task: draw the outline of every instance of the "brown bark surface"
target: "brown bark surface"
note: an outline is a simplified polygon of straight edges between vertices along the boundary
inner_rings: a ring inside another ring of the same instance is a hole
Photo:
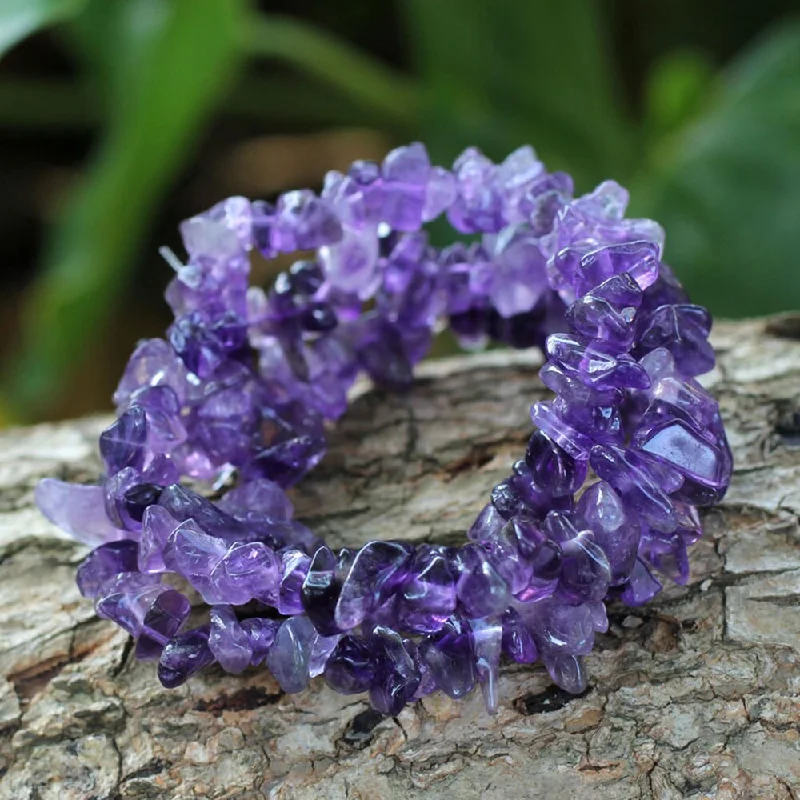
[[[719,325],[714,336],[720,365],[706,382],[720,398],[738,467],[724,505],[704,515],[706,535],[691,553],[692,577],[688,587],[670,587],[651,605],[635,610],[610,608],[611,627],[589,659],[590,689],[579,699],[555,691],[542,667],[503,666],[500,711],[487,717],[478,692],[461,704],[436,694],[386,720],[372,713],[363,697],[340,697],[319,678],[301,695],[285,696],[263,668],[230,677],[213,668],[176,691],[160,688],[153,665],[135,663],[127,635],[95,616],[74,585],[74,568],[86,550],[57,534],[32,507],[33,488],[40,477],[51,475],[91,482],[99,471],[94,439],[106,420],[89,420],[8,432],[0,436],[0,783],[0,798],[19,800],[145,798],[360,798],[367,800],[432,798],[785,798],[800,796],[800,317]],[[299,516],[338,546],[383,537],[456,542],[527,440],[527,407],[547,394],[537,379],[535,356],[495,353],[429,364],[413,392],[400,398],[367,391],[354,404],[333,436],[327,460],[294,494]]]

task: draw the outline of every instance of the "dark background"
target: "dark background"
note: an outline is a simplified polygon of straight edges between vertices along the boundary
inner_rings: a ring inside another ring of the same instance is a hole
[[[632,213],[653,216],[667,228],[667,258],[694,296],[718,315],[745,316],[800,306],[800,5],[789,0],[604,0],[559,0],[317,0],[250,3],[245,0],[0,0],[0,425],[80,414],[108,407],[110,393],[136,339],[160,334],[170,319],[160,295],[171,273],[155,251],[164,243],[179,251],[178,222],[232,193],[268,198],[289,187],[318,187],[325,172],[359,158],[379,158],[396,144],[422,138],[437,162],[448,165],[463,147],[473,143],[496,159],[529,142],[550,167],[570,170],[581,193],[610,176],[632,189]],[[257,277],[265,281],[284,264],[258,264]]]

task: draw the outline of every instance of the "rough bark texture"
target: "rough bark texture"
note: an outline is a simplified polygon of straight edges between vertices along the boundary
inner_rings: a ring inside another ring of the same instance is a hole
[[[637,610],[611,608],[611,628],[589,660],[590,689],[578,699],[556,691],[541,667],[507,666],[502,669],[500,712],[488,718],[478,693],[461,704],[435,694],[390,720],[375,715],[361,697],[340,698],[317,679],[303,694],[286,697],[263,669],[233,678],[213,669],[176,691],[159,687],[153,665],[135,663],[127,635],[95,617],[90,603],[79,596],[72,575],[85,550],[60,536],[32,508],[33,485],[46,474],[91,481],[99,470],[93,442],[105,420],[91,420],[10,432],[0,437],[0,675],[0,798],[60,798],[440,798],[798,798],[800,790],[800,318],[718,325],[719,367],[707,382],[720,397],[738,467],[725,504],[705,516],[706,535],[692,552],[692,579],[687,587],[670,587],[653,605]],[[323,466],[294,493],[299,515],[339,546],[384,537],[456,542],[525,443],[529,403],[546,394],[536,377],[535,357],[499,353],[430,364],[415,390],[405,398],[364,393],[342,421]]]

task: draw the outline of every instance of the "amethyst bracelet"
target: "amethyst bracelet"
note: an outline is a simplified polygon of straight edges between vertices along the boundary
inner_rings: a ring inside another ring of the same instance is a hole
[[[718,503],[727,489],[733,464],[717,404],[695,379],[713,367],[709,313],[693,304],[662,258],[664,232],[654,221],[624,218],[628,192],[611,181],[576,199],[569,175],[549,172],[526,146],[497,166],[473,148],[462,153],[451,171],[431,166],[424,146],[415,144],[392,151],[381,164],[356,161],[347,173],[329,172],[321,194],[292,190],[274,204],[233,197],[182,224],[187,263],[164,251],[176,274],[165,295],[176,317],[165,338],[139,342],[114,396],[119,415],[98,441],[106,472],[100,486],[75,485],[47,478],[37,488],[37,503],[47,518],[93,550],[78,568],[78,586],[102,615],[132,634],[138,659],[158,661],[159,681],[172,688],[215,661],[231,673],[265,663],[285,692],[299,692],[320,673],[338,693],[368,693],[375,710],[395,716],[406,704],[438,689],[460,698],[480,684],[489,710],[497,708],[497,675],[501,656],[526,664],[541,660],[556,684],[572,693],[582,692],[587,680],[583,659],[592,649],[595,632],[607,630],[606,602],[640,605],[660,592],[662,577],[684,584],[688,578],[687,548],[702,535],[697,507]],[[530,409],[536,429],[510,476],[496,486],[460,548],[388,540],[334,553],[295,519],[286,492],[324,457],[327,426],[346,411],[349,388],[363,372],[378,386],[403,390],[445,321],[466,349],[493,341],[545,350],[541,379],[556,397]],[[268,293],[248,283],[252,252],[265,256],[305,251]],[[422,227],[443,214],[461,237],[441,251],[431,246]],[[210,608],[189,626],[190,602],[171,575],[182,576]],[[215,503],[180,483],[182,477],[232,488]]]

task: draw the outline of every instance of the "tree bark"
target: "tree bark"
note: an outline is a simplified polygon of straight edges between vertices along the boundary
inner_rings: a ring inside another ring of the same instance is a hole
[[[86,550],[58,534],[32,507],[33,487],[43,475],[90,481],[100,472],[94,441],[107,419],[92,419],[7,432],[0,437],[0,675],[0,797],[18,800],[144,798],[362,798],[366,800],[432,798],[798,798],[800,788],[800,316],[718,325],[714,337],[720,364],[705,382],[720,399],[736,461],[735,478],[723,505],[705,514],[705,535],[691,553],[692,576],[687,587],[669,587],[655,602],[640,609],[610,608],[611,627],[588,660],[591,687],[578,699],[555,689],[541,666],[505,665],[501,672],[499,713],[487,717],[478,692],[460,704],[437,693],[385,720],[371,710],[363,697],[338,697],[318,678],[300,695],[284,696],[264,668],[231,677],[213,668],[177,690],[164,690],[157,682],[154,665],[134,662],[129,636],[95,615],[74,585],[74,569]],[[380,537],[458,543],[496,481],[505,476],[529,436],[528,406],[548,394],[536,377],[536,355],[499,352],[427,364],[414,391],[403,397],[364,391],[337,427],[325,462],[294,493],[298,516],[338,547]]]

